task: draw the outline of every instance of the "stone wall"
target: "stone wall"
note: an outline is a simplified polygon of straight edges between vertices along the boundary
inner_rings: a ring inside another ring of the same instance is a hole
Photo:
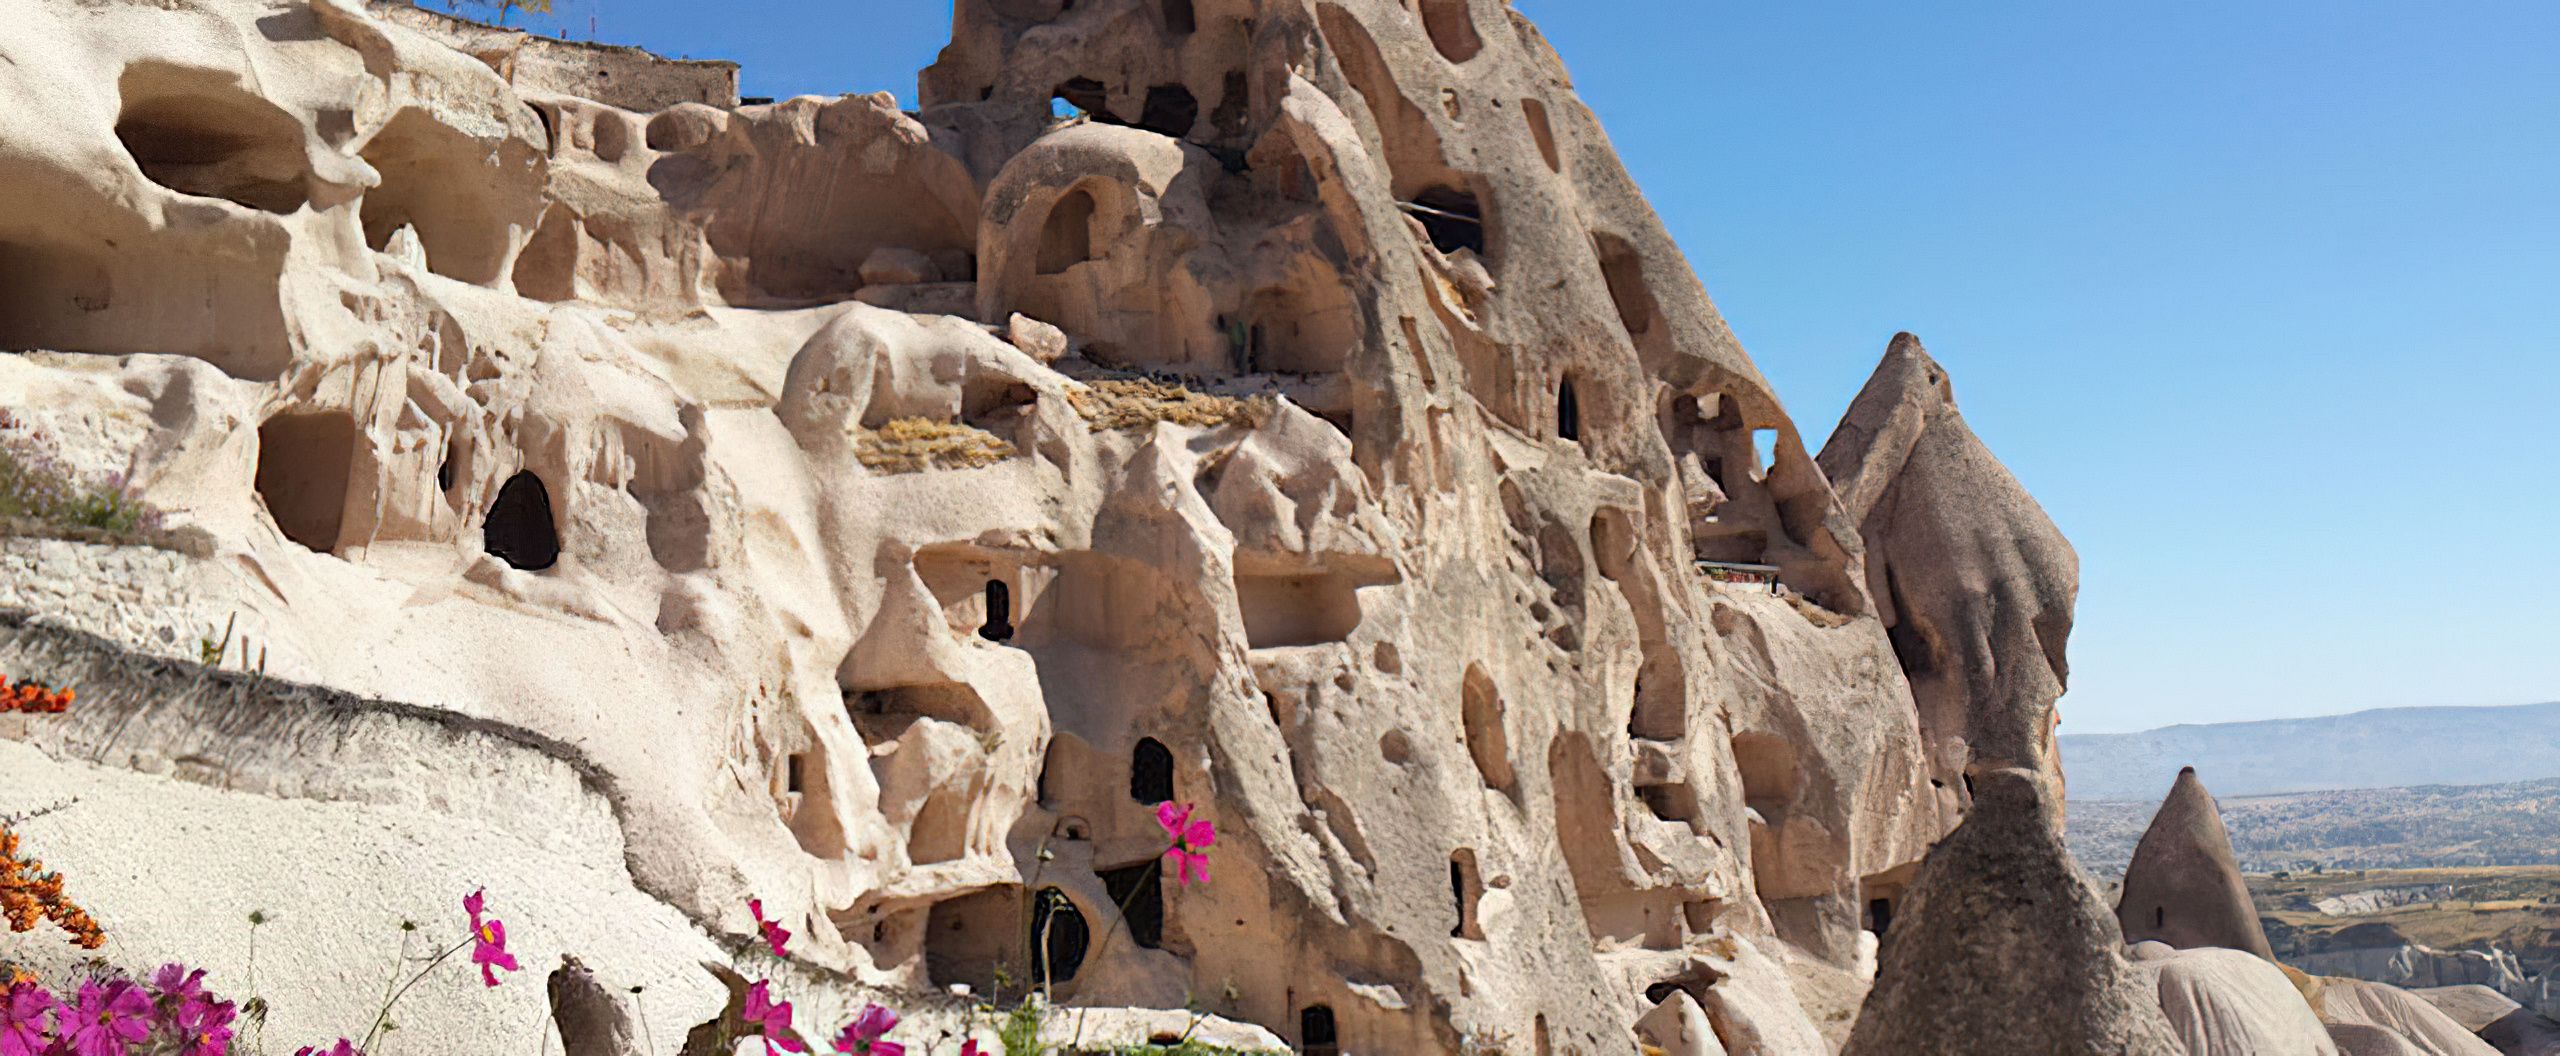
[[[518,30],[498,27],[413,5],[409,0],[368,0],[368,6],[379,16],[426,33],[491,65],[521,93],[557,93],[577,96],[629,110],[649,113],[684,103],[699,103],[726,109],[739,104],[739,66],[731,61],[670,59],[638,48],[540,37]]]

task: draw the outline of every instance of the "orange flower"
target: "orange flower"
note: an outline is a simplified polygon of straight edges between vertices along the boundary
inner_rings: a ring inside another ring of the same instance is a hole
[[[67,934],[75,946],[93,950],[104,946],[104,930],[84,909],[65,897],[62,876],[44,870],[41,861],[20,855],[20,841],[16,833],[0,825],[0,918],[6,918],[10,932],[30,932],[41,920],[50,920]]]

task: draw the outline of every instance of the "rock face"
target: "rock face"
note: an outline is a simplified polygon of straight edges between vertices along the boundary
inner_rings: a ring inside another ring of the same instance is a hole
[[[2499,1051],[2434,1006],[2407,991],[2385,985],[2345,979],[2322,979],[2309,999],[2323,1022],[2339,1026],[2377,1028],[2397,1035],[2424,1056],[2490,1056]]]
[[[1206,1006],[1312,1050],[1617,1052],[1673,990],[1695,1049],[1789,1054],[1823,1047],[1793,978],[1851,979],[1890,920],[1872,1020],[1997,998],[2012,1036],[2069,1038],[2075,1052],[2168,1052],[2165,1030],[2053,834],[2056,788],[1997,768],[2045,769],[2076,571],[2067,545],[1955,415],[1943,373],[1903,337],[1819,464],[1631,181],[1535,27],[1491,0],[964,0],[913,112],[886,94],[728,106],[723,70],[561,49],[347,0],[0,0],[0,350],[10,435],[87,474],[120,473],[206,553],[4,538],[11,676],[81,678],[85,714],[0,728],[50,758],[9,795],[177,796],[209,817],[259,818],[349,929],[389,928],[476,880],[372,853],[376,808],[504,834],[513,871],[485,883],[564,922],[515,928],[526,964],[577,954],[606,993],[646,984],[643,1051],[673,1051],[728,998],[691,964],[752,933],[750,895],[794,930],[805,963],[907,993],[962,984],[1006,1002],[1039,980],[1070,1005]],[[55,866],[134,879],[96,911],[139,966],[231,948],[237,919],[149,893],[203,888],[180,855],[130,862],[106,842],[46,850]],[[378,972],[372,946],[305,935],[313,949],[259,970],[278,1033],[329,1030],[330,998]],[[1208,884],[1165,875],[1157,806],[1187,802],[1220,829]],[[522,1040],[473,1034],[433,1004],[403,1019],[403,1036],[437,1052],[508,1052]],[[1860,1052],[1918,1052],[1991,1014],[1969,1003],[1937,1028],[1859,1030]],[[613,918],[585,884],[655,910],[645,953],[610,949]],[[492,991],[487,1022],[539,1022],[538,986]],[[1971,773],[1993,806],[1914,868],[1963,813]]]
[[[2175,1056],[2185,1051],[2164,1014],[2148,975],[2124,958],[2118,928],[2084,873],[2072,862],[2059,834],[2059,794],[2040,773],[2012,767],[1978,777],[1972,811],[1963,824],[1928,854],[1883,945],[1876,980],[1843,1056],[1895,1056],[1964,1052],[1980,1056],[2104,1054]]]
[[[2183,769],[2138,845],[2125,875],[2116,915],[2129,941],[2156,940],[2177,948],[2220,947],[2250,952],[2270,961],[2274,959],[2213,799],[2191,768]]]
[[[1944,796],[1957,796],[1965,775],[2022,765],[2061,778],[2054,733],[2068,669],[2065,653],[2079,578],[2076,554],[2037,504],[1966,425],[1955,405],[1950,377],[1911,334],[1895,336],[1882,362],[1822,450],[1820,462],[1867,543],[1866,580],[1917,702],[1933,780]]]
[[[2528,1009],[2519,1009],[2478,1029],[2477,1033],[2505,1056],[2553,1056],[2560,1053],[2560,1023]]]
[[[2278,966],[2239,951],[2214,948],[2174,951],[2153,943],[2146,948],[2161,955],[2142,959],[2142,965],[2157,974],[2159,1002],[2188,1056],[2339,1056],[2327,1029]]]

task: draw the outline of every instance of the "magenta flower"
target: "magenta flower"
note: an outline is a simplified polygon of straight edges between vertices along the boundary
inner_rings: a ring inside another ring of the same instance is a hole
[[[900,1019],[893,1011],[874,1003],[868,1003],[854,1022],[846,1026],[834,1043],[837,1052],[873,1056],[904,1056],[905,1050],[903,1044],[879,1039],[894,1028]]]
[[[970,1038],[965,1041],[958,1056],[983,1056],[976,1039]]]
[[[69,1032],[64,1039],[74,1056],[126,1056],[132,1045],[148,1035],[152,1004],[143,991],[126,979],[105,980],[91,979],[82,984],[75,1005],[68,1015],[57,1014]]]
[[[744,1003],[743,1017],[756,1027],[758,1035],[763,1039],[769,1056],[778,1051],[805,1052],[806,1048],[791,1031],[792,1005],[788,1002],[775,1002],[771,999],[769,982],[760,980],[750,987]]]
[[[48,992],[31,982],[17,982],[0,995],[0,1056],[37,1056],[45,1051],[46,1019],[56,1008],[55,1000]]]
[[[231,1025],[235,1017],[235,1008],[231,1002],[200,999],[180,1007],[176,1017],[181,1043],[178,1056],[226,1056],[233,1033]]]
[[[1208,860],[1205,849],[1215,843],[1216,835],[1214,824],[1205,820],[1192,821],[1193,804],[1176,805],[1169,802],[1158,805],[1157,820],[1173,842],[1164,855],[1175,860],[1177,884],[1209,881]]]
[[[158,993],[159,998],[179,1008],[200,1002],[207,996],[203,983],[206,972],[200,968],[191,972],[181,964],[171,963],[161,967],[153,976],[153,987]]]
[[[776,957],[786,957],[785,946],[792,933],[781,926],[778,922],[766,919],[763,913],[761,899],[750,899],[748,905],[755,919],[762,937]]]
[[[500,969],[512,972],[519,970],[518,961],[507,951],[504,923],[493,916],[484,920],[485,890],[477,890],[462,901],[471,921],[472,939],[472,962],[480,966],[486,986],[493,988],[500,984],[495,972]]]
[[[333,1047],[326,1049],[307,1046],[298,1049],[294,1056],[364,1056],[348,1039],[340,1038]]]

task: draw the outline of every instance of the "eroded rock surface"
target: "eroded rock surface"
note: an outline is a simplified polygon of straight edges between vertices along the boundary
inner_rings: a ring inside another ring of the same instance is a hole
[[[2246,951],[2272,962],[2274,958],[2214,801],[2192,767],[2183,768],[2139,844],[2125,874],[2116,914],[2129,941],[2156,940],[2178,948],[2219,947]]]
[[[2035,501],[1969,428],[1956,407],[1951,379],[1914,335],[1899,334],[1821,452],[1821,462],[1867,545],[1866,579],[1917,701],[1935,788],[1947,799],[1961,798],[1965,775],[2008,766],[2026,766],[2062,778],[2054,732],[2068,671],[2066,648],[2078,584],[2078,557]]]
[[[1620,1052],[1653,1009],[1697,1051],[1812,1053],[1890,924],[1869,1019],[1928,1004],[1942,1021],[1859,1051],[1920,1051],[2012,996],[2082,1052],[2147,1052],[2166,1037],[2052,835],[2054,790],[2013,774],[1982,795],[2003,805],[1919,860],[1964,814],[1966,774],[2045,767],[2076,571],[2066,544],[1955,415],[1942,371],[1901,339],[1818,465],[1530,24],[1490,0],[966,0],[912,111],[888,93],[729,106],[719,70],[575,53],[343,0],[0,0],[0,319],[0,402],[69,465],[120,473],[210,552],[108,560],[90,543],[2,539],[43,622],[102,634],[92,716],[1,735],[118,775],[46,769],[48,782],[195,781],[247,816],[289,812],[316,854],[349,800],[464,820],[570,818],[580,853],[519,881],[559,895],[587,875],[701,931],[641,965],[526,937],[530,964],[576,953],[608,990],[648,983],[657,1051],[723,1007],[689,958],[751,934],[750,895],[799,935],[796,957],[871,985],[1016,998],[1035,979],[1072,1005],[1204,1006],[1314,1050]],[[236,925],[142,900],[92,906],[112,929],[176,915],[134,950],[172,958],[237,940]],[[1188,801],[1221,829],[1208,884],[1165,875],[1156,806]],[[320,874],[383,907],[441,903],[460,878],[341,863]],[[260,973],[272,1005],[333,994],[374,967],[350,947]],[[440,1052],[502,1051],[507,1044],[417,1018],[403,1033]],[[491,745],[469,768],[424,753],[457,728]],[[1937,960],[2045,965],[2030,994],[2002,969],[1948,974]],[[2001,922],[2061,929],[2025,949],[1967,930]],[[508,990],[490,1020],[535,1023],[540,996]],[[151,664],[245,663],[257,678],[214,680]],[[562,91],[594,68],[646,83],[623,91]],[[118,867],[104,847],[52,849],[65,869]]]
[[[1981,775],[1967,820],[1925,858],[1880,954],[1877,980],[1843,1052],[1849,1056],[1943,1053],[2178,1056],[2186,1051],[2161,1007],[2150,976],[2126,959],[2119,930],[2085,873],[2071,860],[2059,834],[2060,793],[2037,771],[2009,768]]]

